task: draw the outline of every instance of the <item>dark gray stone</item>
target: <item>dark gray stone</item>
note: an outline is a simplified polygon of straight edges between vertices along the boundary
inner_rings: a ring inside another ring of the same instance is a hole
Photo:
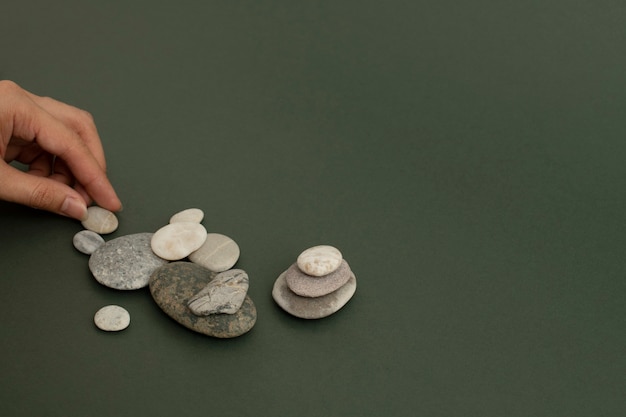
[[[153,274],[150,280],[149,287],[153,298],[159,307],[168,315],[176,321],[187,328],[203,334],[219,338],[232,338],[242,335],[251,330],[256,321],[257,315],[256,308],[250,297],[246,296],[241,308],[234,314],[214,314],[207,316],[199,316],[192,313],[187,305],[189,300],[206,287],[216,274],[201,266],[190,262],[173,262],[157,269]]]

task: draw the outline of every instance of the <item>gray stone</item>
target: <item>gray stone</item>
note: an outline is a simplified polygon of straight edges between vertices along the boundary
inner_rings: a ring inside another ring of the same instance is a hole
[[[207,236],[207,231],[201,224],[192,222],[176,222],[167,225],[161,228],[154,233],[151,242],[151,247],[155,254],[164,259],[172,261],[183,259],[191,253],[201,247],[205,241]]]
[[[97,311],[94,317],[94,322],[97,327],[105,331],[121,331],[128,327],[130,323],[130,315],[126,309],[116,305],[110,305],[104,307]]]
[[[344,285],[349,280],[352,273],[348,264],[345,260],[342,260],[339,267],[332,273],[319,277],[313,277],[301,271],[297,263],[293,264],[286,272],[285,277],[288,286],[292,291],[298,295],[306,297],[320,297],[335,291]]]
[[[233,267],[239,258],[240,254],[240,250],[236,242],[229,237],[218,233],[208,233],[204,244],[194,252],[189,255],[189,260],[206,268],[214,272],[220,272],[225,271]]]
[[[197,315],[204,316],[223,313],[228,314],[233,314],[237,312],[241,306],[246,296],[249,285],[249,281],[247,273],[240,269],[232,269],[218,274],[211,280],[207,286],[189,300],[188,305],[191,311]]]
[[[256,308],[250,297],[246,296],[241,308],[234,314],[214,314],[207,316],[199,316],[192,313],[187,305],[188,301],[206,287],[215,274],[201,266],[190,262],[179,261],[165,265],[155,271],[151,277],[149,286],[152,297],[160,308],[175,321],[189,329],[207,335],[219,338],[232,338],[242,335],[251,330],[256,321],[257,315]]]
[[[87,218],[81,222],[84,228],[100,234],[107,234],[111,233],[117,229],[119,224],[117,217],[110,211],[97,206],[92,206],[87,209]]]
[[[148,285],[151,274],[159,267],[167,263],[167,261],[155,255],[152,250],[150,244],[153,233],[139,233],[124,236],[110,240],[93,252],[89,260],[89,267],[96,280],[107,287],[123,290],[130,290],[142,288]]]
[[[73,240],[73,244],[76,249],[82,253],[90,255],[103,244],[105,243],[104,239],[98,234],[92,231],[88,230],[82,230],[74,235]]]
[[[274,284],[272,292],[272,297],[279,306],[291,315],[305,319],[317,319],[326,317],[336,312],[344,306],[352,297],[356,290],[356,278],[352,273],[347,283],[336,291],[321,297],[312,298],[299,296],[291,291],[287,285],[285,278],[286,270],[278,278]]]

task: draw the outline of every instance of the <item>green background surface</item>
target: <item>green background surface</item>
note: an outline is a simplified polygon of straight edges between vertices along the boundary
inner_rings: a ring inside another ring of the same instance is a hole
[[[110,177],[124,203],[119,229],[107,238],[159,229],[177,211],[194,206],[205,210],[205,227],[238,241],[242,254],[237,266],[250,274],[250,294],[258,309],[258,322],[251,332],[234,340],[211,339],[184,329],[159,310],[146,289],[124,293],[101,286],[90,275],[86,257],[72,248],[72,235],[81,229],[80,223],[13,204],[0,203],[0,416],[622,416],[626,414],[626,191],[626,4],[622,1],[462,1],[458,0],[121,2],[8,0],[0,8],[0,78],[11,79],[36,94],[51,96],[89,111],[95,117],[107,154]],[[357,294],[338,314],[318,321],[299,320],[283,312],[270,298],[273,282],[307,246],[330,244],[340,248],[358,278]],[[122,333],[104,333],[93,326],[94,311],[113,302],[130,310],[132,325]]]

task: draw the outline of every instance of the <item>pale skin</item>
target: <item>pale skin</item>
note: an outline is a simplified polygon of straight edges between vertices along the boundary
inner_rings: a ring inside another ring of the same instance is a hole
[[[2,80],[0,84],[0,199],[25,205],[81,220],[86,218],[87,206],[93,203],[111,211],[120,211],[122,205],[106,174],[106,164],[103,148],[93,118],[88,112],[50,98],[37,96],[25,90],[12,81]],[[13,160],[28,166],[26,173],[12,165]]]

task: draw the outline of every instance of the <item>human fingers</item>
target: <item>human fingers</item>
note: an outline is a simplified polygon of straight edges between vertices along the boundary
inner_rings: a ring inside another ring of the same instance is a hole
[[[49,178],[30,174],[21,171],[0,160],[0,199],[26,205],[38,209],[42,209],[83,221],[87,215],[87,207],[80,194],[67,185]]]
[[[13,135],[26,140],[36,141],[42,149],[62,159],[67,165],[76,179],[93,199],[99,205],[112,211],[118,211],[121,207],[121,203],[108,179],[102,166],[86,143],[78,134],[52,115],[37,105],[31,100],[19,100],[13,104],[14,118]]]

